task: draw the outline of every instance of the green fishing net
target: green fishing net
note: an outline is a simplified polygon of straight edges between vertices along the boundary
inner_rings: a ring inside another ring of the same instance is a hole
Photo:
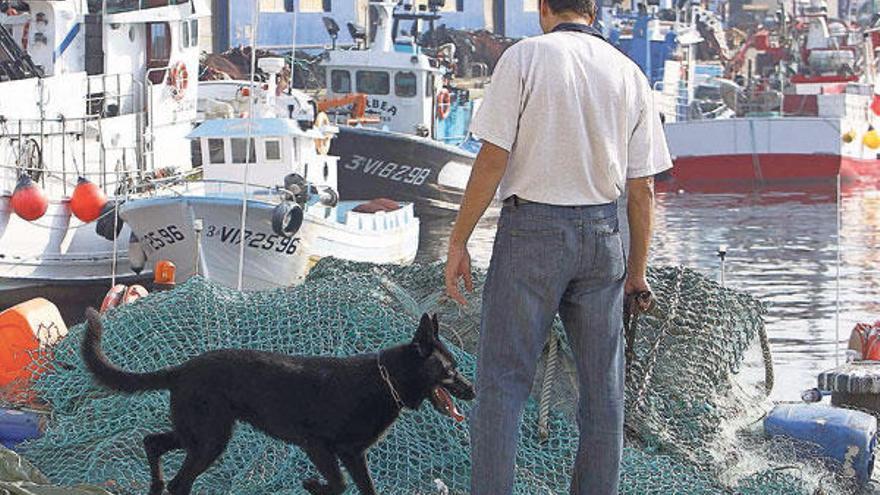
[[[659,302],[654,311],[635,320],[635,355],[627,382],[627,447],[624,454],[621,490],[626,494],[809,494],[816,486],[801,469],[784,468],[758,447],[760,434],[746,441],[741,432],[750,430],[766,409],[761,389],[738,384],[737,372],[751,350],[761,348],[764,306],[748,296],[721,287],[693,271],[676,267],[651,270],[649,277]],[[467,376],[473,376],[483,273],[476,274],[477,289],[468,308],[460,308],[442,297],[443,266],[378,267],[326,259],[316,266],[303,286],[266,292],[240,293],[198,278],[105,315],[104,349],[110,359],[124,369],[143,372],[178,364],[205,351],[221,348],[248,348],[292,353],[342,356],[378,350],[410,339],[422,312],[439,312],[443,335]],[[53,371],[39,379],[35,389],[54,411],[46,436],[25,446],[24,455],[55,482],[64,484],[95,483],[119,494],[146,494],[150,479],[141,442],[145,434],[169,430],[167,391],[132,396],[116,395],[94,385],[77,352],[84,327],[78,325],[53,352]],[[425,407],[403,415],[368,456],[380,494],[467,494],[470,475],[468,428]],[[558,320],[531,400],[525,412],[517,468],[516,495],[567,494],[570,470],[578,440],[572,414],[574,368]],[[300,481],[316,474],[301,451],[240,424],[224,457],[198,480],[194,494],[304,494]],[[182,461],[182,452],[165,456],[166,472],[173,474]],[[458,403],[466,415],[473,404]]]

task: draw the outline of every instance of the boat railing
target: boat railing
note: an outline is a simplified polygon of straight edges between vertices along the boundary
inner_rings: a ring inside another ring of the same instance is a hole
[[[87,77],[87,87],[86,110],[88,115],[107,117],[136,113],[142,111],[139,99],[143,86],[132,74],[101,74]]]
[[[141,174],[137,169],[130,168],[126,162],[126,157],[136,157],[137,150],[133,147],[120,147],[113,150],[117,158],[115,166],[111,168],[107,167],[107,161],[103,159],[96,162],[76,158],[77,153],[81,156],[86,151],[71,148],[63,154],[61,169],[50,168],[38,162],[34,163],[27,159],[17,159],[10,162],[0,162],[0,170],[4,184],[14,184],[20,176],[27,175],[36,180],[45,189],[66,197],[72,192],[79,178],[84,178],[96,183],[104,190],[116,194],[138,182]],[[38,148],[30,148],[35,141],[30,141],[25,154],[33,152],[39,153]],[[102,149],[96,152],[106,159],[107,150]],[[66,139],[61,139],[60,147],[64,148]]]
[[[663,81],[659,81],[654,84],[654,109],[662,115],[667,122],[682,122],[717,118],[731,110],[724,104],[716,100],[691,96],[687,86],[683,85],[676,89],[674,93],[664,90]]]
[[[190,3],[190,0],[89,0],[88,5],[90,12],[98,14],[103,12],[109,14],[129,12],[147,9]]]

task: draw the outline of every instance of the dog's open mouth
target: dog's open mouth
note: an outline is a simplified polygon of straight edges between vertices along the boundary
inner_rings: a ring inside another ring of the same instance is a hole
[[[458,422],[462,422],[467,418],[458,410],[449,392],[443,386],[438,386],[432,389],[431,398],[432,404],[437,411],[452,418]]]

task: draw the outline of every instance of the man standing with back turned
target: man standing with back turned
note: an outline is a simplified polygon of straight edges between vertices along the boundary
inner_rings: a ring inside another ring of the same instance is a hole
[[[511,495],[513,487],[516,450],[521,417],[555,313],[560,312],[576,361],[579,384],[578,422],[581,436],[570,492],[574,495],[616,495],[623,442],[624,372],[623,297],[649,291],[646,272],[653,217],[653,176],[672,166],[649,83],[634,63],[600,37],[592,25],[596,9],[594,0],[540,0],[540,23],[545,35],[515,43],[501,58],[471,131],[484,142],[473,169],[450,242],[446,273],[447,293],[465,305],[459,286],[461,278],[469,291],[472,287],[468,238],[498,190],[504,202],[484,292],[477,376],[477,402],[471,421],[473,474],[471,495]],[[630,243],[628,263],[618,226],[617,203],[627,188]]]

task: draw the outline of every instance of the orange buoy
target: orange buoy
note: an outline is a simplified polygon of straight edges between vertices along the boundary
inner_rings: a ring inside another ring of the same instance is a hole
[[[46,212],[48,208],[48,200],[44,192],[33,181],[28,175],[22,175],[19,179],[12,196],[11,203],[12,209],[18,216],[27,221],[34,221],[42,217]]]
[[[116,307],[122,304],[123,298],[128,288],[125,284],[117,284],[109,290],[104,299],[100,308],[100,312],[103,314],[108,310]]]
[[[102,210],[107,203],[107,199],[103,192],[97,185],[81,176],[70,200],[70,208],[74,215],[80,220],[86,223],[91,222],[100,217]]]
[[[0,313],[0,386],[10,386],[18,392],[24,392],[28,381],[43,372],[47,363],[34,363],[37,350],[43,352],[67,335],[68,330],[57,307],[46,299],[38,298],[18,305]]]
[[[173,288],[175,286],[176,270],[175,264],[167,260],[161,260],[155,265],[154,272],[154,287],[158,290],[165,290]]]

